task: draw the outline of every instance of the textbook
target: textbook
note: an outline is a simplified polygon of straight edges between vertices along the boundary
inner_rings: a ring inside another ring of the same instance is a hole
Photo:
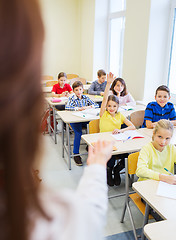
[[[120,106],[118,110],[119,111],[125,111],[123,110],[129,111],[134,109],[134,106]]]
[[[78,111],[71,113],[74,115],[85,119],[89,119],[93,118],[94,120],[95,116],[99,116],[100,110],[99,108],[95,109],[96,108],[90,108],[92,109],[87,109],[82,111]]]
[[[135,130],[128,130],[122,133],[115,134],[111,134],[115,140],[122,141],[126,141],[132,139],[140,138],[144,138],[144,136],[137,131]]]

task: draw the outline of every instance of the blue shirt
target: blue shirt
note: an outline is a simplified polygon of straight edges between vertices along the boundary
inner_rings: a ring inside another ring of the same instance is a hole
[[[81,99],[79,99],[76,95],[72,95],[74,96],[70,97],[65,108],[67,110],[74,110],[72,111],[79,110],[77,109],[81,107],[90,106],[92,105],[96,108],[100,107],[99,106],[98,104],[91,100],[88,96],[84,95],[81,96]]]
[[[105,89],[107,82],[106,81],[100,84],[100,82],[99,84],[97,79],[96,81],[92,82],[92,83],[89,89],[88,88],[88,93],[92,95],[100,95],[100,93],[105,91]]]
[[[152,122],[156,122],[160,120],[160,119],[175,120],[176,120],[176,114],[174,106],[171,102],[169,102],[163,107],[162,107],[156,102],[152,102],[148,104],[145,111],[143,126],[141,127],[146,127],[146,120],[148,120]]]

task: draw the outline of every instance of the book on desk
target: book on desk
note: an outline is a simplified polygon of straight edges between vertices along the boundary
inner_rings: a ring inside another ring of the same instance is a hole
[[[137,131],[135,130],[128,130],[122,133],[114,134],[112,134],[112,135],[115,140],[120,141],[126,141],[132,139],[140,138],[144,138],[144,136]]]
[[[77,111],[72,113],[73,115],[86,119],[90,119],[96,117],[94,116],[99,116],[100,110],[101,109],[97,108],[96,109],[94,108],[90,108],[92,109],[88,109],[81,111]]]

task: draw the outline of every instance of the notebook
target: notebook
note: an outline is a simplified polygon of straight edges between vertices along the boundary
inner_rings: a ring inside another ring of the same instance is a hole
[[[59,102],[66,100],[68,100],[68,98],[66,97],[62,97],[58,98],[52,98],[51,101],[52,102],[54,103]]]
[[[137,131],[135,130],[130,130],[126,131],[122,133],[115,134],[111,134],[114,139],[115,137],[115,140],[122,141],[124,141],[132,139],[140,138],[144,138],[144,136]]]
[[[86,119],[95,119],[95,116],[98,116],[100,111],[99,107],[98,109],[90,108],[92,109],[88,109],[81,111],[77,111],[72,113],[73,115]]]
[[[176,199],[176,185],[169,184],[164,182],[160,181],[158,185],[158,187],[156,195],[169,198]]]

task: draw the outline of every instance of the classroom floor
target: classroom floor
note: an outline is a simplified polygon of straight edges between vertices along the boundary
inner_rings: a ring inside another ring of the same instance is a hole
[[[80,167],[76,166],[72,159],[72,171],[68,170],[67,164],[64,160],[61,155],[61,134],[58,134],[57,137],[58,142],[59,143],[55,144],[53,139],[48,135],[44,135],[44,148],[43,159],[40,171],[40,176],[42,179],[42,184],[46,184],[50,187],[54,189],[68,188],[72,189],[76,189],[78,183],[81,176],[83,172],[84,167],[86,164],[86,160],[87,156],[83,156],[84,166]],[[119,233],[128,231],[132,229],[130,219],[127,211],[126,214],[124,223],[120,223],[120,220],[124,203],[124,195],[123,197],[113,198],[109,200],[109,203],[107,217],[107,223],[105,229],[105,236],[107,236]],[[143,221],[143,216],[135,206],[131,203],[131,207],[136,226],[137,228],[141,228]],[[111,196],[125,191],[124,187],[124,183],[125,177],[122,173],[122,184],[118,187],[109,187],[108,195]],[[85,145],[81,145],[81,149],[85,153]],[[73,139],[73,133],[71,137]]]

